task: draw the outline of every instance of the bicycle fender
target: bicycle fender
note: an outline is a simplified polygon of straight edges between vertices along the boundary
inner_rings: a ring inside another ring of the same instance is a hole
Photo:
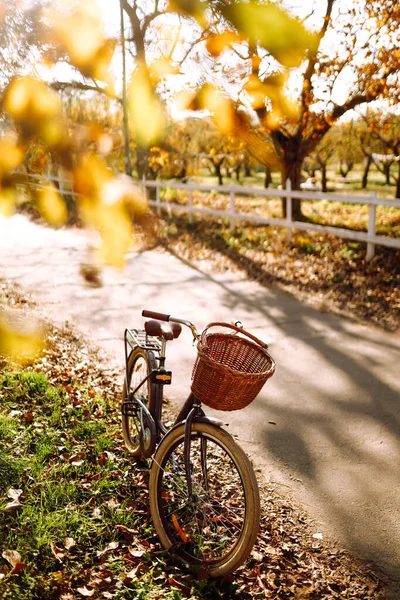
[[[208,423],[217,427],[221,428],[225,426],[228,426],[228,424],[219,419],[215,417],[203,416],[204,417],[199,417],[194,419],[195,422],[199,422]]]
[[[228,426],[228,424],[217,418],[208,416],[204,415],[206,416],[201,416],[193,418],[193,422],[197,422],[208,423],[217,427],[221,428],[225,426]],[[167,431],[170,431],[183,424],[186,422],[186,419],[177,423],[170,429]]]

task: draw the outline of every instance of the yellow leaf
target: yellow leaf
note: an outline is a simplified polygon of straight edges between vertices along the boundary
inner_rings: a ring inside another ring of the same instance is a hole
[[[105,82],[109,82],[108,69],[115,47],[115,43],[105,39],[104,27],[99,6],[95,0],[80,0],[77,9],[71,14],[54,11],[50,13],[53,24],[53,33],[56,39],[69,56],[71,63],[80,70],[83,75],[99,79]]]
[[[0,354],[4,355],[13,360],[22,364],[26,364],[39,354],[42,349],[44,344],[43,339],[43,334],[37,330],[26,333],[21,330],[17,330],[9,326],[0,315]]]
[[[196,92],[183,92],[176,95],[175,107],[181,110],[185,109],[192,110],[208,110],[211,114],[219,130],[225,135],[230,134],[235,124],[235,111],[231,100],[215,87],[210,84],[205,84]]]
[[[14,212],[15,208],[15,189],[8,187],[6,188],[0,189],[0,214],[1,214],[7,217],[11,216]]]
[[[6,88],[4,96],[4,109],[20,129],[23,136],[28,138],[34,136],[38,136],[48,145],[52,147],[58,147],[66,142],[67,136],[66,126],[62,117],[61,103],[58,94],[39,81],[31,77],[15,77]]]
[[[200,25],[205,25],[206,20],[204,14],[207,7],[207,3],[200,0],[169,0],[167,11],[185,15],[185,14],[190,15],[197,19]]]
[[[100,261],[120,268],[124,266],[125,255],[132,245],[133,239],[133,218],[140,218],[147,214],[147,202],[138,187],[134,185],[129,177],[123,175],[115,178],[104,163],[98,157],[88,156],[74,171],[74,188],[81,196],[79,203],[80,214],[85,223],[94,226],[99,232],[101,236],[101,245],[98,251]]]
[[[44,218],[50,223],[57,226],[64,224],[67,218],[67,209],[65,203],[54,186],[50,185],[38,191],[37,202],[39,210]]]
[[[271,128],[277,127],[281,118],[295,118],[298,114],[298,106],[287,97],[284,91],[284,86],[287,80],[286,76],[282,74],[276,74],[269,76],[262,83],[254,73],[249,78],[248,82],[245,87],[254,108],[258,108],[265,105],[266,99],[271,101],[272,108],[267,117],[267,126]]]
[[[209,36],[206,42],[206,47],[209,53],[213,56],[219,56],[225,49],[233,44],[238,44],[243,41],[243,37],[238,32],[227,31],[219,34],[213,34]]]
[[[175,74],[179,73],[179,68],[171,64],[171,61],[164,57],[160,57],[152,62],[149,67],[150,73],[154,82],[158,82],[161,78],[167,75]]]
[[[24,158],[24,154],[21,148],[16,145],[10,140],[6,139],[2,139],[0,142],[0,179],[3,174],[7,174],[17,168]]]
[[[306,29],[300,21],[292,17],[284,10],[272,2],[261,3],[251,0],[247,2],[241,1],[222,5],[221,11],[225,18],[229,21],[248,38],[251,46],[255,46],[259,44],[269,52],[284,66],[290,68],[300,66],[306,51],[316,47],[317,37]]]
[[[165,117],[161,103],[156,94],[147,69],[144,65],[139,65],[133,74],[128,92],[128,106],[130,117],[130,124],[139,145],[147,146],[157,142],[162,135],[165,127]]]
[[[213,117],[219,130],[220,130],[222,134],[227,135],[232,132],[235,121],[235,113],[230,99],[224,95],[212,85],[207,84],[202,87],[200,92],[201,96],[201,103],[203,107],[208,109]]]

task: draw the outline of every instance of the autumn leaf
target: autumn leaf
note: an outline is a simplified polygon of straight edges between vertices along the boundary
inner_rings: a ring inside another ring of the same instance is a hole
[[[57,544],[51,543],[50,546],[52,552],[56,559],[61,563],[62,563],[64,558],[65,558],[65,551],[64,549],[59,547]]]
[[[67,209],[65,203],[54,185],[49,184],[42,189],[38,190],[37,195],[37,203],[39,210],[44,218],[52,225],[57,226],[64,224],[67,218]]]
[[[94,595],[95,591],[96,591],[94,587],[88,586],[83,586],[77,588],[78,593],[85,597],[90,597]]]
[[[21,561],[21,555],[16,551],[7,549],[2,552],[2,557],[10,564],[12,568],[9,574],[18,574],[25,570],[27,565]]]
[[[42,82],[30,76],[12,78],[4,93],[3,107],[6,113],[11,117],[18,128],[23,138],[29,139],[33,136],[37,136],[48,146],[61,151],[68,143],[68,135],[66,125],[62,116],[61,102],[57,93],[49,88]]]
[[[113,541],[108,544],[105,549],[96,552],[97,558],[100,558],[105,554],[109,552],[118,548],[119,546],[119,542],[115,541]]]
[[[234,44],[238,44],[242,42],[244,38],[240,33],[231,31],[227,31],[220,33],[216,34],[212,34],[207,38],[206,43],[206,47],[208,51],[211,55],[216,57],[220,55],[226,48],[231,46]]]
[[[25,364],[32,360],[32,358],[38,355],[43,348],[43,336],[41,331],[37,329],[32,329],[32,324],[27,324],[28,331],[23,331],[22,327],[17,327],[15,323],[12,327],[8,319],[5,321],[0,311],[0,354],[10,357],[21,364]]]
[[[148,146],[156,143],[163,135],[166,123],[164,112],[161,102],[157,96],[154,87],[149,71],[145,65],[139,64],[133,74],[131,80],[128,91],[128,107],[130,118],[130,125],[132,132],[135,136],[138,144]]]
[[[7,549],[2,552],[2,557],[14,568],[17,564],[21,563],[21,555],[16,551]]]
[[[3,512],[14,512],[18,510],[22,505],[19,500],[20,497],[23,493],[23,491],[19,489],[10,488],[7,493],[7,495],[12,501],[5,506],[3,510]]]
[[[221,5],[221,11],[225,18],[248,38],[251,47],[256,47],[259,43],[264,48],[285,67],[291,68],[300,66],[307,50],[315,47],[317,42],[316,36],[307,30],[299,20],[290,16],[287,12],[276,4],[268,2],[262,4],[252,0],[248,2],[229,3]]]
[[[49,15],[52,22],[52,30],[55,38],[64,50],[68,53],[70,61],[85,77],[91,77],[107,83],[111,92],[111,81],[108,71],[109,65],[114,52],[115,42],[105,39],[104,25],[100,15],[97,3],[93,0],[80,0],[76,10],[69,14],[58,11],[50,11]]]
[[[68,550],[69,550],[76,546],[76,542],[75,542],[74,538],[70,537],[67,537],[65,540],[65,542],[64,547]]]

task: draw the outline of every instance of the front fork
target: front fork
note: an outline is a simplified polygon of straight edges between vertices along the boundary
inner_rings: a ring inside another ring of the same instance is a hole
[[[192,433],[192,426],[193,420],[197,417],[204,416],[204,413],[199,402],[196,399],[187,417],[185,423],[184,446],[184,456],[185,472],[189,499],[193,499],[193,486],[190,465],[191,437]],[[200,439],[201,457],[201,461],[204,480],[204,485],[206,492],[208,489],[207,471],[206,458],[206,440],[202,436]]]

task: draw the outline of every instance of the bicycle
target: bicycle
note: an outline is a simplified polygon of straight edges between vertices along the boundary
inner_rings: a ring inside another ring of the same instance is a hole
[[[176,555],[182,562],[198,571],[202,577],[221,577],[237,569],[248,557],[257,537],[260,518],[260,502],[258,485],[250,460],[229,433],[222,429],[223,422],[214,417],[206,416],[201,403],[224,410],[242,408],[255,398],[265,381],[274,373],[275,363],[267,351],[267,345],[242,328],[241,324],[210,323],[200,335],[193,323],[184,319],[143,309],[142,316],[152,319],[145,323],[144,330],[126,329],[124,334],[126,367],[121,410],[124,443],[133,456],[152,459],[149,484],[150,511],[156,532],[163,547]],[[167,343],[180,336],[183,324],[190,329],[198,349],[198,354],[193,370],[191,391],[171,428],[167,429],[162,422],[163,387],[171,383],[172,372],[165,369]],[[229,333],[210,333],[209,328],[229,328]]]

